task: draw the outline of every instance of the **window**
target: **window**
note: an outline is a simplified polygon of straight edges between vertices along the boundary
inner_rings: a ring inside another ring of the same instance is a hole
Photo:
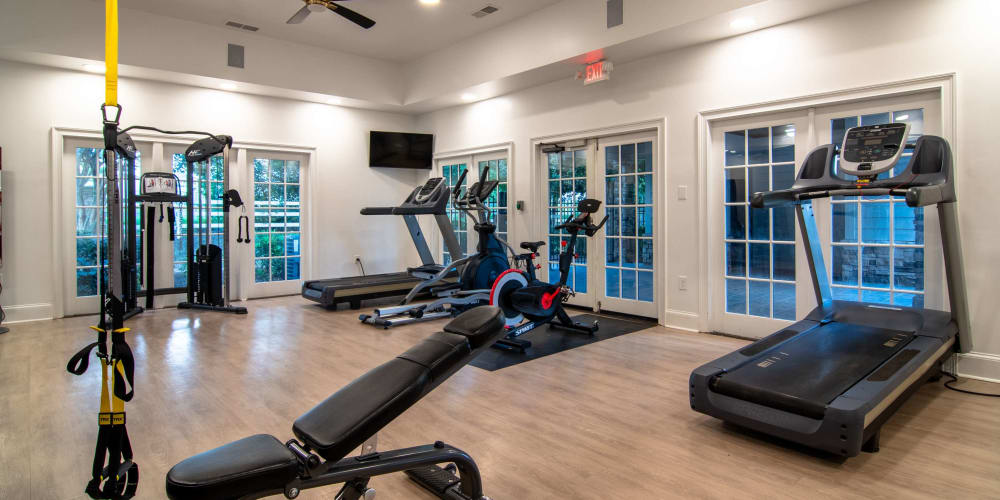
[[[468,248],[469,234],[467,221],[467,217],[464,212],[453,207],[453,203],[454,191],[452,191],[452,197],[448,202],[446,212],[456,236],[460,247],[463,251],[463,259]],[[462,186],[456,188],[455,185],[461,175],[467,168],[466,163],[442,165],[442,175],[444,178],[444,182],[454,190],[469,186],[470,182],[467,177]],[[442,262],[445,266],[451,262],[451,256],[447,249],[443,247],[442,252]]]
[[[196,187],[193,203],[193,225],[195,252],[200,243],[199,237],[206,229],[206,224],[211,221],[212,244],[223,247],[223,228],[222,195],[224,190],[223,173],[223,156],[213,156],[208,161],[208,177],[203,179],[202,163],[196,164],[192,174]],[[187,206],[178,205],[176,213],[179,227],[173,243],[173,281],[175,287],[187,287]],[[189,187],[187,185],[187,171],[188,165],[184,154],[178,153],[171,156],[172,171],[179,179],[179,190],[182,195],[187,195]],[[205,194],[209,196],[209,216],[207,221],[203,215]]]
[[[262,158],[253,158],[254,220],[254,281],[258,283],[297,280],[301,279],[301,171],[299,161]]]
[[[101,216],[107,223],[106,204],[106,170],[104,150],[100,148],[78,147],[75,152],[76,162],[75,178],[76,248],[75,274],[76,278],[76,297],[96,296],[98,292],[98,271],[101,262],[107,265],[106,224],[102,230],[99,224]],[[138,189],[141,166],[141,157],[137,154],[134,169],[136,180],[134,189]],[[127,220],[122,212],[123,231]],[[123,208],[128,204],[122,192]],[[119,179],[124,186],[124,174]],[[141,238],[141,234],[137,228],[137,238]],[[136,243],[138,249],[138,239]]]
[[[795,125],[780,125],[770,127],[730,131],[724,134],[724,220],[725,249],[724,256],[726,312],[730,313],[789,320],[794,320],[796,311],[795,292],[795,229],[793,208],[754,209],[749,206],[750,197],[756,192],[790,188],[795,178]]]
[[[491,208],[491,220],[496,226],[496,236],[502,240],[507,242],[508,230],[508,177],[507,160],[504,158],[478,162],[479,171],[489,166],[488,180],[499,180],[498,186],[485,201],[485,205]]]
[[[631,144],[614,145],[605,147],[605,205],[608,218],[606,229],[605,296],[652,302],[654,297],[653,254],[654,243],[653,238],[654,203],[652,142],[647,141]]]
[[[551,153],[547,154],[548,182],[548,212],[549,282],[558,284],[559,276],[559,254],[564,245],[568,244],[569,236],[565,230],[558,231],[554,228],[576,213],[576,208],[579,201],[586,198],[587,186],[587,166],[586,149],[573,151],[564,151],[560,153]],[[578,293],[587,293],[587,236],[579,235],[574,250],[577,256],[573,264],[566,284]]]
[[[921,207],[914,208],[908,207],[902,197],[868,196],[864,197],[836,197],[831,200],[831,283],[834,300],[851,300],[919,307],[924,306],[924,213]],[[923,109],[904,110],[832,119],[830,123],[832,142],[839,145],[849,127],[899,122],[910,122],[910,136],[907,141],[913,143],[923,132]],[[899,162],[890,172],[881,173],[878,178],[886,178],[897,175],[905,169],[912,155],[912,151],[905,151]]]

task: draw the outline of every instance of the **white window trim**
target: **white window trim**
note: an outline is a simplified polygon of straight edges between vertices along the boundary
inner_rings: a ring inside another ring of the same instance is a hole
[[[63,207],[63,153],[66,140],[94,140],[104,143],[101,130],[59,126],[50,128],[50,176],[52,199],[51,235],[54,247],[51,258],[51,265],[56,278],[52,309],[52,318],[65,317],[65,299],[66,280],[70,279],[66,271],[66,257],[62,249],[65,236],[62,217]],[[234,139],[232,150],[236,156],[236,170],[232,171],[236,185],[241,187],[245,181],[245,171],[247,167],[247,150],[262,150],[298,154],[306,157],[308,168],[313,168],[317,163],[317,147],[313,146],[285,144],[262,141],[242,141]],[[164,145],[187,145],[205,136],[197,135],[178,135],[155,133],[138,130],[128,132],[134,141],[152,143],[153,170],[161,170]],[[312,223],[313,183],[309,182],[306,188],[307,201],[302,222],[306,229],[302,236],[309,239],[303,246],[309,249],[308,255],[303,256],[303,269],[312,273],[312,258],[317,252],[316,239],[312,237],[314,227]],[[240,285],[239,300],[246,300],[246,287]],[[303,280],[314,278],[303,273]],[[235,283],[240,283],[241,278],[233,278]]]
[[[809,110],[813,108],[929,92],[939,92],[941,107],[941,135],[952,144],[956,164],[959,164],[957,146],[958,142],[956,92],[956,73],[941,74],[842,90],[835,90],[791,98],[699,112],[697,118],[697,159],[700,202],[698,206],[699,234],[699,290],[697,318],[696,324],[699,331],[708,331],[710,323],[710,304],[711,290],[710,263],[706,253],[712,243],[709,239],[709,213],[708,186],[712,126],[722,120],[796,111]],[[962,169],[956,169],[956,191],[961,188]],[[816,142],[814,126],[809,128],[810,142]]]

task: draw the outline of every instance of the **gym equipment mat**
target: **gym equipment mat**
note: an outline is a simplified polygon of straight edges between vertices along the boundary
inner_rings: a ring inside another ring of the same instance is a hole
[[[599,321],[599,330],[592,336],[584,335],[551,328],[545,325],[523,335],[520,339],[531,341],[532,345],[525,353],[515,352],[492,348],[483,352],[469,364],[490,372],[554,354],[656,326],[656,320],[637,317],[610,316],[591,314],[579,314],[572,317],[574,321],[587,322]]]

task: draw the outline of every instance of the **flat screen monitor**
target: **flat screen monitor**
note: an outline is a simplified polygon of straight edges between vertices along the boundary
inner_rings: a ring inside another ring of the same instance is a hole
[[[433,134],[370,131],[369,167],[376,167],[426,169],[432,168],[433,145]]]

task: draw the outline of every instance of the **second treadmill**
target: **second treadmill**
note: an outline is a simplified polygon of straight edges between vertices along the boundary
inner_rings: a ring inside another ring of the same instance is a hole
[[[394,207],[366,207],[361,210],[361,215],[401,215],[405,221],[408,231],[422,261],[421,265],[401,272],[306,281],[302,287],[302,296],[329,308],[336,308],[339,303],[348,303],[352,309],[360,309],[361,301],[383,297],[404,296],[420,283],[433,277],[443,268],[434,259],[416,217],[418,215],[433,215],[443,238],[444,243],[453,259],[461,258],[462,253],[458,241],[446,212],[447,204],[450,197],[450,190],[443,178],[433,177],[412,191],[401,205]],[[430,295],[440,292],[440,286],[426,291]]]

